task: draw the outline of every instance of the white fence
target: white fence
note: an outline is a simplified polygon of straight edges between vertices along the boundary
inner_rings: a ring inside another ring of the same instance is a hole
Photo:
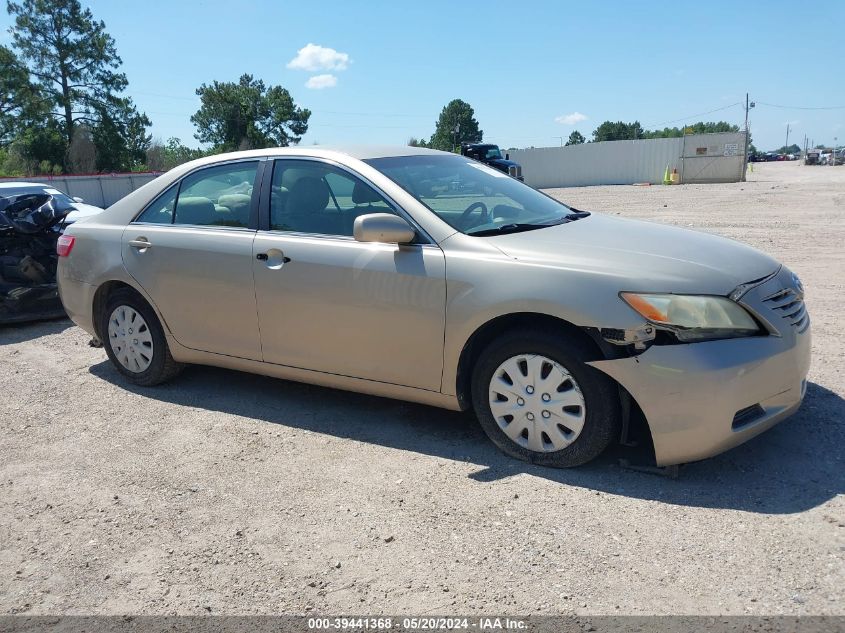
[[[745,133],[692,134],[681,138],[653,139],[601,142],[562,147],[536,148],[509,151],[510,158],[522,165],[525,182],[535,188],[644,183],[658,184],[662,182],[666,168],[677,169],[682,183],[739,182],[743,174]]]
[[[79,176],[45,176],[10,178],[0,178],[0,182],[30,182],[46,184],[66,193],[72,197],[80,197],[86,203],[105,208],[145,184],[156,178],[160,173],[132,173],[130,174],[110,174]]]

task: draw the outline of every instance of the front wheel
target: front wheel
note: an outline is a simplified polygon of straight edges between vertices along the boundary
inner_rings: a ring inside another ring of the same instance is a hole
[[[144,299],[132,289],[119,289],[109,296],[101,316],[100,332],[108,357],[120,373],[136,385],[150,386],[162,383],[172,378],[180,372],[183,365],[175,361],[171,354],[161,325],[154,311]]]
[[[580,341],[557,336],[513,333],[500,338],[482,352],[474,368],[472,380],[472,397],[474,409],[483,429],[490,439],[505,453],[528,462],[555,467],[575,467],[596,458],[618,434],[620,419],[619,396],[614,384],[608,377],[584,363],[590,356],[589,347]]]

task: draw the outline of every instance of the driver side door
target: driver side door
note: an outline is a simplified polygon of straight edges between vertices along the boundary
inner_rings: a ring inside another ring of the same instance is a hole
[[[259,230],[254,241],[254,276],[264,362],[435,391],[441,390],[446,298],[445,263],[443,251],[420,233],[419,243],[405,245],[356,242],[352,235],[355,216],[371,213],[402,213],[395,204],[346,168],[321,160],[279,159],[274,163],[268,203],[262,209],[263,230]]]

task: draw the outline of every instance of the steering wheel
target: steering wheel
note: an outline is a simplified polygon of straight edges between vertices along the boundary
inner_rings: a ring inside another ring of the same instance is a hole
[[[487,206],[482,202],[478,201],[473,203],[468,206],[459,218],[459,222],[461,226],[467,228],[469,223],[469,218],[476,209],[480,209],[480,219],[482,220],[482,224],[489,220],[489,212]]]

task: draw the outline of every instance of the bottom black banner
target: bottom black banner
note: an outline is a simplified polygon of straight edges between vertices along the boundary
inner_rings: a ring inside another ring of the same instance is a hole
[[[448,631],[506,631],[540,633],[602,633],[606,632],[643,633],[691,633],[695,632],[740,633],[845,633],[845,616],[533,616],[474,615],[470,616],[177,616],[22,616],[0,616],[0,632],[5,633],[244,633],[274,633],[332,631],[398,631],[421,632]]]

